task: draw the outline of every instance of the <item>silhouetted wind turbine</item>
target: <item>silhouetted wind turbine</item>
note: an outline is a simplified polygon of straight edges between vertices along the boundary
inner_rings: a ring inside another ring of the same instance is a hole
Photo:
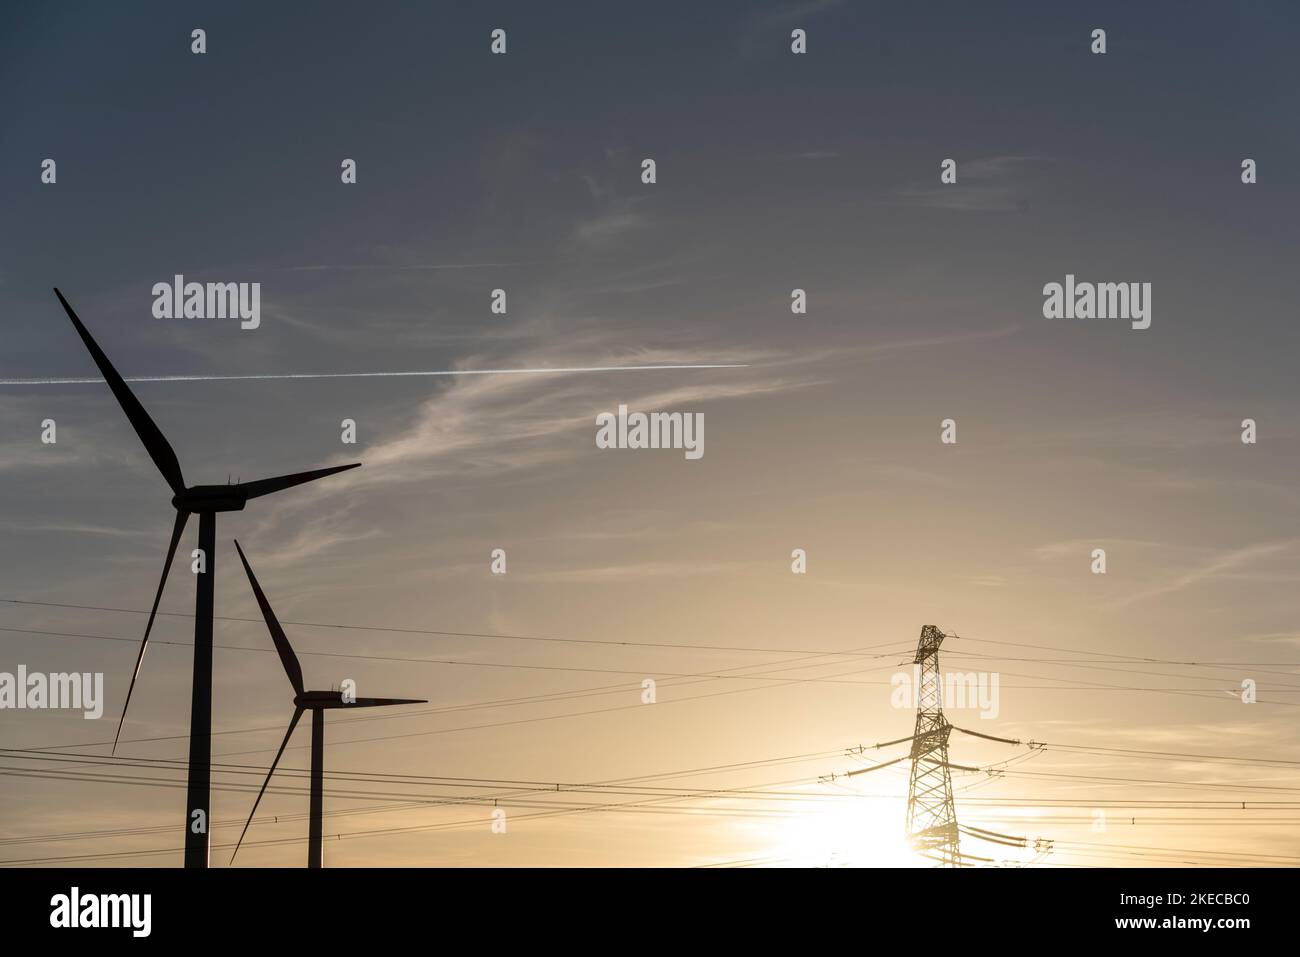
[[[295,693],[295,709],[284,738],[263,782],[231,859],[232,864],[269,782],[304,710],[312,710],[312,725],[308,868],[322,867],[324,714],[327,709],[375,707],[428,702],[424,699],[362,698],[345,701],[342,691],[305,691],[300,663],[236,539],[235,544],[280,659]]]
[[[161,577],[138,654],[113,746],[114,753],[177,546],[190,514],[199,515],[199,547],[203,556],[203,571],[197,575],[192,693],[184,861],[186,867],[207,867],[209,850],[212,656],[215,560],[215,513],[242,510],[248,500],[361,465],[357,463],[236,484],[186,487],[178,460],[172,447],[79,319],[58,288],[53,290],[152,460],[174,493],[172,503],[177,513]]]

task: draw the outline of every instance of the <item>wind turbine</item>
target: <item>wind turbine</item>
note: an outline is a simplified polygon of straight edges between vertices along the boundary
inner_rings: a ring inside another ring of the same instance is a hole
[[[184,858],[185,867],[208,867],[209,852],[212,660],[215,559],[215,521],[217,512],[242,510],[248,500],[359,466],[359,463],[234,484],[186,486],[175,451],[56,287],[57,297],[149,455],[174,493],[171,503],[177,512],[161,578],[139,650],[113,746],[114,753],[178,542],[191,513],[199,516],[199,543],[203,564],[196,583],[195,629]]]
[[[322,868],[323,768],[324,742],[324,711],[328,709],[375,707],[427,702],[423,699],[363,698],[346,701],[341,691],[305,691],[301,666],[270,604],[258,582],[237,540],[235,544],[261,611],[286,673],[295,693],[295,709],[284,738],[263,782],[231,859],[232,864],[269,782],[304,710],[311,710],[312,718],[308,868]]]

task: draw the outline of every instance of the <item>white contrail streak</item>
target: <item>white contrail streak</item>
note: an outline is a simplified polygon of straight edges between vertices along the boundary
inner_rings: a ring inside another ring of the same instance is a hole
[[[258,380],[313,379],[386,377],[428,377],[490,375],[530,375],[598,373],[644,371],[706,370],[748,368],[748,364],[666,364],[592,367],[550,367],[498,369],[440,370],[381,372],[256,374],[240,375],[180,375],[124,377],[125,381],[132,383]],[[50,377],[46,378],[0,378],[0,386],[53,385],[71,385],[104,383],[100,377]]]

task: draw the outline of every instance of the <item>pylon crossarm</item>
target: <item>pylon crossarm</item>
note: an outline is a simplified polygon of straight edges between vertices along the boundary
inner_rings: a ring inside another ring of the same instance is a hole
[[[910,759],[910,755],[904,755],[904,756],[885,762],[868,767],[858,769],[848,772],[846,776],[854,776],[873,771]]]
[[[1018,739],[1010,739],[972,731],[955,725],[950,725],[951,729],[972,736],[997,742],[1018,745],[1025,743]],[[1031,748],[1034,743],[1030,741]]]
[[[963,826],[960,831],[967,836],[985,841],[991,843],[1007,846],[1022,848],[1027,846],[1027,842],[1025,838],[1013,838],[1005,840],[997,837],[988,836],[984,834],[976,832],[967,827]]]
[[[1001,838],[1008,840],[1028,841],[1026,837],[1011,835],[982,828],[972,825],[960,825],[963,830],[978,834]]]

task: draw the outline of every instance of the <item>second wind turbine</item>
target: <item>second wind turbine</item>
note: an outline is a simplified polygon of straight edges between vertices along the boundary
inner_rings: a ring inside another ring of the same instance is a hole
[[[323,867],[323,844],[324,710],[380,707],[428,702],[424,699],[367,698],[348,697],[339,691],[310,691],[305,689],[302,669],[284,631],[237,540],[235,544],[256,599],[286,674],[295,693],[294,702],[295,709],[284,737],[259,791],[231,858],[232,865],[269,783],[304,711],[311,710],[312,716],[308,859],[308,868]]]

